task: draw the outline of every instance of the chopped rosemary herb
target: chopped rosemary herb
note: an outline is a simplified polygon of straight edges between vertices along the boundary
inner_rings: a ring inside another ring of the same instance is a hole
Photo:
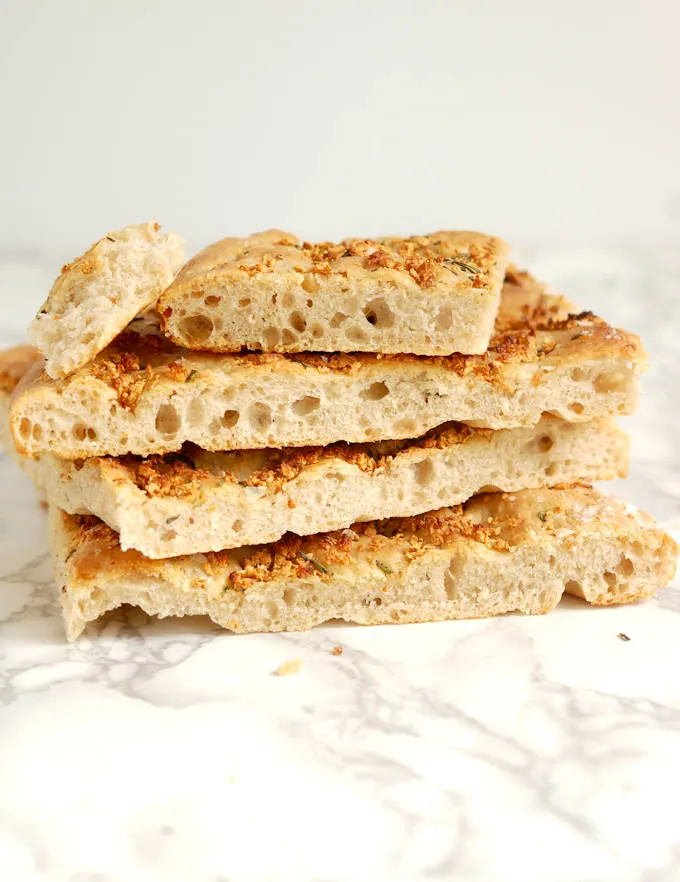
[[[67,554],[64,560],[64,563],[68,562],[75,552],[77,548],[72,548]]]
[[[450,258],[444,258],[443,263],[448,268],[455,266],[463,270],[468,273],[475,275],[480,273],[480,269],[474,265],[468,262],[462,257],[452,257]]]
[[[177,516],[173,516],[166,519],[166,524],[170,524],[174,522],[179,519],[180,515],[175,515]]]
[[[307,562],[320,572],[326,574],[328,573],[328,569],[322,564],[301,550],[298,550],[298,555]]]
[[[199,371],[195,369],[192,369],[188,375],[185,381],[186,382],[191,382],[199,373]]]
[[[621,640],[625,642],[629,642],[631,638],[626,634],[622,632],[617,634],[617,637]]]
[[[104,238],[109,241],[111,242],[115,242],[116,240],[113,238],[109,236],[105,236]]]
[[[571,337],[571,339],[572,341],[577,339],[583,336],[583,332],[580,332],[575,335]]]
[[[391,567],[379,560],[375,560],[376,566],[383,571],[386,575],[392,575],[393,571]]]
[[[544,523],[547,519],[547,512],[539,512],[537,516]]]

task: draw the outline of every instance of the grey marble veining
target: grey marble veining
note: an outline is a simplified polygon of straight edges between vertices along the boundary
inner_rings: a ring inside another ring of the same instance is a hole
[[[305,634],[232,636],[201,619],[154,621],[134,610],[112,617],[73,646],[65,645],[44,537],[44,515],[28,482],[3,456],[0,466],[0,880],[11,882],[346,882],[416,882],[673,882],[680,878],[680,595],[676,584],[656,600],[628,607],[594,610],[570,599],[547,617],[373,628],[328,625]],[[680,534],[679,371],[676,336],[680,321],[680,259],[674,253],[622,250],[526,249],[524,257],[538,275],[613,322],[640,332],[653,360],[640,410],[626,425],[634,440],[631,476],[615,488]],[[31,261],[0,261],[1,344],[18,341],[53,272]],[[296,676],[272,676],[281,663],[295,657],[304,663]]]

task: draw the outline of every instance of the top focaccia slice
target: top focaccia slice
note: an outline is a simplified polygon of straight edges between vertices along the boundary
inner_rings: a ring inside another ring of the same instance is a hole
[[[62,378],[88,362],[103,349],[142,311],[155,304],[161,292],[172,281],[184,258],[184,241],[178,234],[162,234],[157,222],[127,226],[100,239],[72,263],[63,267],[48,296],[29,328],[29,338],[45,358],[45,370],[52,378]]]
[[[638,377],[647,359],[636,335],[614,329],[588,312],[570,316],[571,305],[561,297],[545,293],[528,275],[512,272],[506,281],[494,337],[486,354],[479,356],[348,355],[208,354],[179,349],[144,327],[123,334],[91,363],[63,381],[53,381],[36,365],[18,385],[11,400],[11,427],[19,453],[33,457],[45,452],[72,459],[97,455],[150,454],[177,451],[187,440],[207,450],[326,445],[338,441],[356,442],[416,437],[449,420],[495,429],[535,425],[545,412],[576,423],[631,412],[637,403]]]
[[[201,351],[232,352],[245,348],[258,351],[295,352],[299,351],[407,353],[430,355],[484,353],[493,330],[509,249],[501,239],[474,232],[444,231],[424,236],[371,240],[353,239],[338,243],[303,244],[293,235],[274,230],[244,238],[227,238],[208,247],[185,266],[161,298],[158,306],[163,330],[176,344]]]

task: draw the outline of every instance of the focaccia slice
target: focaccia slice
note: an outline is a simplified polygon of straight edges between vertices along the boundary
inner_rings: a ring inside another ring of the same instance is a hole
[[[127,226],[103,237],[70,264],[63,267],[48,296],[29,329],[29,337],[45,358],[45,371],[53,378],[64,377],[88,362],[117,336],[137,314],[153,305],[162,291],[170,284],[184,260],[184,240],[176,233],[162,234],[157,222]]]
[[[582,485],[568,488],[478,495],[461,507],[443,509],[416,517],[359,524],[342,531],[301,538],[289,534],[276,544],[154,561],[135,551],[121,551],[117,534],[96,518],[71,516],[53,508],[51,515],[51,538],[56,577],[69,641],[78,637],[88,623],[123,604],[131,604],[159,617],[206,614],[219,625],[236,632],[303,630],[332,619],[371,624],[486,617],[515,611],[528,614],[549,612],[567,591],[595,604],[625,603],[652,594],[669,583],[676,569],[677,545],[648,515]]]
[[[374,240],[352,239],[339,243],[302,244],[295,236],[274,230],[240,239],[228,238],[213,244],[188,262],[157,304],[164,332],[179,346],[218,352],[231,352],[245,349],[276,352],[300,352],[304,351],[404,353],[447,355],[454,353],[484,353],[492,333],[510,249],[501,239],[474,232],[445,231],[423,236]]]

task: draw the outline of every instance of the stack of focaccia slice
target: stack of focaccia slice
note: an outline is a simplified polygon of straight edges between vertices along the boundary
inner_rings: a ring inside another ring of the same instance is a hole
[[[310,245],[278,231],[215,243],[180,269],[182,240],[147,224],[110,234],[63,271],[29,332],[33,343],[0,356],[4,444],[41,488],[49,504],[55,568],[69,639],[108,610],[130,603],[159,616],[204,613],[234,632],[301,629],[335,618],[362,623],[411,622],[550,610],[565,591],[597,604],[625,602],[654,592],[672,578],[677,550],[673,542],[647,515],[588,486],[626,473],[629,443],[612,418],[634,410],[645,356],[637,336],[612,328],[507,265],[507,247],[498,239],[471,233]]]

